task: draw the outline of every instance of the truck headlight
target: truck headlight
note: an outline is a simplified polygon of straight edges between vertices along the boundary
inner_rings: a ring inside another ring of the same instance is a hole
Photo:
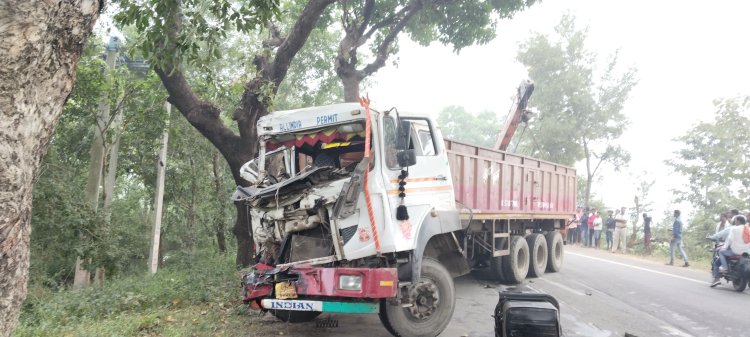
[[[339,289],[345,290],[356,291],[362,291],[362,277],[353,275],[339,275]]]

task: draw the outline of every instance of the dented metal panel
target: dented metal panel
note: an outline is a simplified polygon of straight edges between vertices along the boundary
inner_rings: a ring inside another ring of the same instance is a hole
[[[446,139],[445,144],[451,169],[456,200],[478,213],[527,214],[535,214],[537,217],[547,215],[551,218],[563,218],[575,213],[576,203],[576,174],[573,168],[526,157]]]

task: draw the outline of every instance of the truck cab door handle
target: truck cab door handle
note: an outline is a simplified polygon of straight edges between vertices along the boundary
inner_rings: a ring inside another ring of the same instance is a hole
[[[437,180],[447,181],[447,177],[446,176],[441,174],[442,175],[438,175],[434,178]]]

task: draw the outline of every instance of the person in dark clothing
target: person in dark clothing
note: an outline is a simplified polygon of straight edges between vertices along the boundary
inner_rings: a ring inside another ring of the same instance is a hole
[[[586,207],[580,220],[579,225],[579,230],[581,237],[581,244],[584,246],[589,246],[588,236],[588,221],[590,209]]]
[[[606,230],[606,234],[607,251],[611,250],[613,243],[613,235],[615,228],[615,220],[613,216],[613,212],[614,211],[610,210],[608,212],[608,216],[605,222]]]
[[[652,219],[647,213],[643,213],[644,226],[643,231],[644,229],[644,245],[645,253],[649,255],[653,254],[652,253],[651,248],[651,227]]]

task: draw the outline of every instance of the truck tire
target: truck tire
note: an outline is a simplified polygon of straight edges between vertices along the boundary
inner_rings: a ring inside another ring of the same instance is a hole
[[[498,282],[505,282],[505,278],[502,266],[502,256],[497,257],[490,257],[490,266],[489,271],[491,279]]]
[[[302,311],[280,310],[269,310],[271,314],[279,319],[284,322],[291,323],[300,323],[312,321],[322,313],[317,311]]]
[[[452,317],[455,306],[455,290],[453,280],[449,272],[436,260],[429,258],[424,258],[422,262],[420,281],[409,290],[415,304],[410,307],[389,304],[385,301],[381,301],[379,316],[386,329],[396,337],[433,337],[439,335],[448,325]]]
[[[521,236],[512,236],[510,243],[508,256],[504,256],[502,260],[503,274],[505,278],[505,282],[516,284],[522,282],[526,277],[529,267],[529,248],[526,240]]]
[[[540,234],[531,234],[526,237],[526,240],[530,250],[529,258],[528,277],[539,277],[543,275],[547,267],[548,259],[548,245],[544,235]]]
[[[564,253],[563,244],[563,240],[561,235],[558,231],[554,231],[546,234],[547,247],[548,255],[546,272],[557,272],[561,269],[563,262]]]

